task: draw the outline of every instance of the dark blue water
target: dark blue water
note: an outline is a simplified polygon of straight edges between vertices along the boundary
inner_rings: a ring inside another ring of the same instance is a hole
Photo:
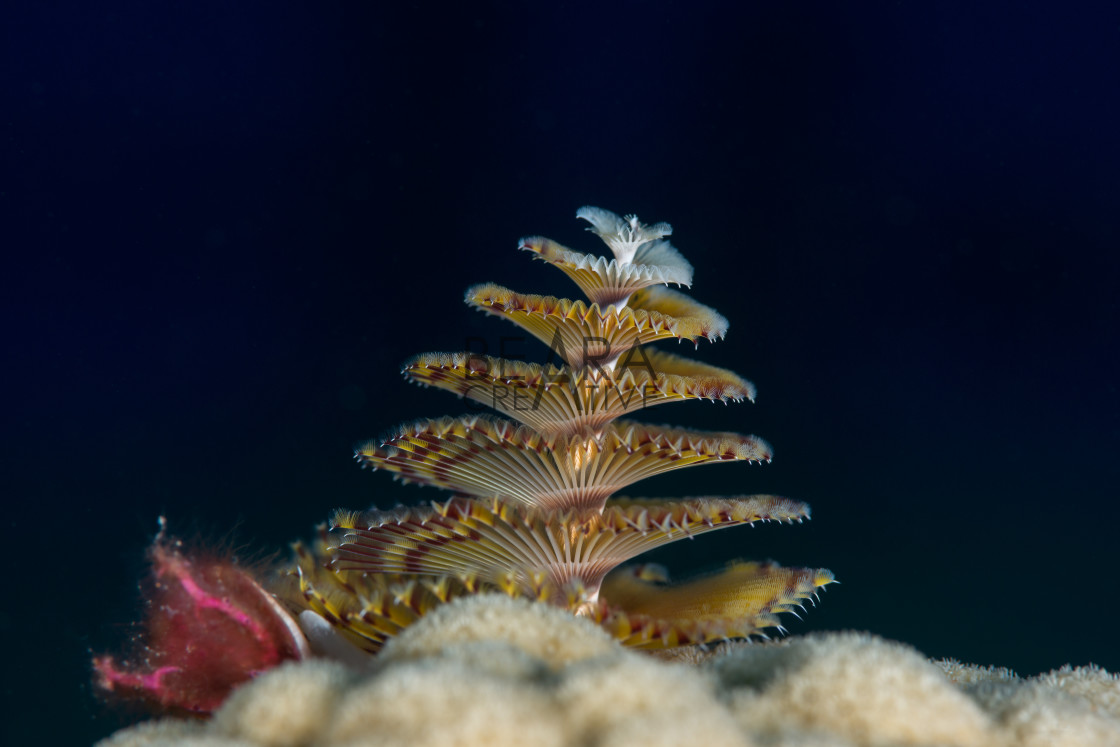
[[[810,525],[730,530],[657,554],[681,573],[748,556],[832,568],[842,583],[794,630],[864,629],[911,643],[926,653],[1035,673],[1073,661],[1120,669],[1113,599],[1120,443],[1116,291],[1120,261],[1120,13],[1037,3],[834,4],[620,3],[609,12],[574,4],[499,4],[437,11],[433,5],[210,3],[175,8],[138,2],[19,4],[0,25],[5,73],[0,186],[6,413],[2,447],[9,549],[0,627],[9,643],[2,742],[22,743],[46,730],[60,742],[89,742],[122,723],[90,695],[88,651],[118,650],[135,615],[143,551],[162,513],[177,532],[264,556],[309,533],[333,509],[439,497],[355,467],[350,446],[405,419],[467,410],[448,395],[405,385],[397,366],[416,351],[462,349],[471,335],[497,341],[517,331],[462,307],[465,286],[488,279],[520,290],[571,294],[567,279],[516,250],[518,237],[541,233],[590,252],[599,248],[573,214],[584,203],[675,224],[674,242],[696,267],[694,295],[732,320],[727,340],[698,354],[753,379],[761,392],[755,406],[674,405],[649,413],[652,420],[759,433],[775,445],[774,464],[689,470],[635,487],[633,494],[780,492],[813,503]],[[545,348],[526,341],[525,358],[543,357]]]

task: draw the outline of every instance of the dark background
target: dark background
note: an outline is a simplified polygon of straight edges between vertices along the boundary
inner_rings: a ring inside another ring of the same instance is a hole
[[[698,402],[653,410],[653,420],[758,433],[775,445],[774,464],[686,470],[636,487],[631,494],[778,492],[812,502],[815,519],[807,526],[728,530],[657,554],[681,573],[712,568],[738,555],[832,568],[841,581],[794,631],[858,628],[912,644],[928,655],[1011,667],[1026,676],[1071,662],[1120,669],[1114,596],[1120,406],[1117,389],[1117,248],[1120,244],[1120,12],[1045,3],[756,3],[674,2],[449,4],[274,3],[14,3],[0,34],[7,89],[0,118],[5,410],[6,581],[0,628],[6,642],[3,738],[13,745],[44,734],[81,744],[125,721],[91,695],[89,651],[121,651],[136,616],[144,550],[164,513],[174,531],[259,558],[310,532],[335,507],[387,506],[441,495],[356,468],[351,445],[406,419],[468,410],[446,394],[405,385],[397,366],[415,351],[461,349],[470,334],[497,341],[517,330],[461,306],[465,286],[489,279],[523,291],[574,293],[560,273],[515,251],[519,236],[543,234],[588,252],[602,249],[573,214],[584,203],[675,225],[674,243],[696,267],[694,295],[732,320],[727,339],[698,353],[757,382],[758,404],[726,408]],[[526,342],[520,352],[539,359],[545,348]]]

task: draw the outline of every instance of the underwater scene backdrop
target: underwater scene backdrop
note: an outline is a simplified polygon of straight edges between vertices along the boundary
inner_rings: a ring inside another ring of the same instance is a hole
[[[864,630],[913,645],[927,655],[1007,667],[1027,676],[1072,662],[1120,670],[1112,582],[1120,444],[1116,290],[1120,263],[1119,14],[1008,3],[901,5],[675,3],[421,5],[206,3],[181,8],[123,2],[42,4],[5,11],[4,215],[7,420],[4,434],[9,580],[0,626],[9,643],[2,742],[90,742],[137,718],[99,703],[92,686],[91,653],[123,650],[139,614],[145,550],[164,515],[175,535],[261,565],[283,558],[336,508],[388,508],[446,497],[358,469],[352,447],[410,418],[484,410],[404,383],[399,365],[418,351],[466,349],[540,361],[546,346],[461,305],[466,286],[482,281],[570,296],[569,280],[516,252],[519,237],[542,234],[584,251],[597,251],[574,212],[586,203],[672,224],[696,273],[692,291],[732,321],[725,340],[696,357],[740,373],[759,387],[754,405],[687,404],[645,419],[763,435],[775,450],[772,464],[671,473],[629,492],[654,496],[775,492],[813,504],[813,520],[793,530],[738,529],[672,545],[643,559],[706,572],[742,556],[833,570],[840,582],[804,622],[784,621],[791,631]]]

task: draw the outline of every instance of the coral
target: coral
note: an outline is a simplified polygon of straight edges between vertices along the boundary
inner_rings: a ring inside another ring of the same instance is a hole
[[[258,686],[237,690],[213,719],[212,730],[218,734],[251,742],[291,747],[315,742],[322,730],[322,714],[333,708],[333,701],[356,679],[351,670],[328,661],[315,659],[299,667],[289,664],[278,667],[260,680]]]
[[[549,607],[499,595],[476,595],[447,604],[386,645],[376,667],[359,673],[337,663],[315,660],[284,665],[239,688],[207,725],[169,720],[133,727],[101,743],[106,747],[166,745],[294,747],[298,745],[540,745],[544,746],[701,744],[715,747],[767,745],[854,747],[960,745],[987,747],[1070,745],[1089,747],[1120,745],[1120,718],[1111,711],[1117,696],[1117,678],[1098,669],[1062,670],[1031,679],[998,678],[965,687],[952,683],[938,662],[930,662],[909,647],[864,634],[844,633],[791,638],[778,643],[731,644],[695,666],[662,661],[609,640],[590,622]]]
[[[441,607],[408,628],[388,643],[378,657],[379,662],[403,661],[435,656],[455,647],[489,641],[500,641],[520,649],[554,670],[575,662],[617,651],[618,644],[609,634],[587,620],[577,619],[573,625],[571,615],[553,606],[532,603],[523,599],[509,599],[494,595],[476,595],[458,600],[455,604]]]
[[[932,662],[941,669],[952,683],[962,686],[966,686],[978,682],[994,680],[999,681],[1012,681],[1018,679],[1017,675],[1009,669],[998,667],[982,667],[963,663],[955,659],[947,658]]]
[[[1088,700],[1112,717],[1120,719],[1120,675],[1112,674],[1097,666],[1091,665],[1080,667],[1072,667],[1067,665],[1037,678],[1039,684],[1058,689],[1076,697],[1082,697]]]
[[[1067,666],[1025,681],[1006,668],[968,666],[951,659],[933,662],[945,671],[949,678],[986,707],[1003,727],[1012,734],[1017,744],[1038,745],[1120,744],[1115,730],[1120,722],[1120,676],[1110,674],[1097,666],[1073,667]]]
[[[947,681],[945,676],[913,649],[858,633],[805,636],[780,647],[744,647],[709,663],[728,692],[728,702],[742,726],[767,736],[809,730],[846,738],[855,743],[983,745],[989,737],[990,721],[977,705]]]
[[[829,570],[784,568],[772,563],[738,563],[717,574],[679,584],[618,566],[660,545],[719,529],[762,521],[799,522],[810,516],[807,504],[772,495],[685,498],[676,500],[624,499],[614,494],[640,480],[683,467],[732,462],[769,463],[773,449],[760,437],[627,421],[622,417],[649,406],[699,399],[732,403],[755,399],[755,386],[735,373],[647,347],[660,339],[713,341],[724,337],[729,325],[723,315],[664,285],[691,285],[694,269],[664,237],[673,231],[667,223],[647,224],[588,206],[576,212],[611,249],[614,258],[578,253],[542,236],[523,239],[519,248],[566,273],[587,297],[587,301],[519,293],[489,282],[466,290],[467,305],[512,322],[547,344],[562,363],[543,365],[464,353],[424,353],[403,364],[404,377],[493,407],[507,418],[474,415],[413,421],[355,449],[360,465],[392,473],[398,480],[451,490],[454,496],[442,502],[391,510],[337,511],[313,546],[296,545],[296,568],[279,589],[319,651],[337,654],[340,640],[371,653],[449,600],[489,590],[549,603],[593,620],[628,647],[665,648],[764,634],[766,628],[782,629],[776,616],[799,605],[834,580]]]

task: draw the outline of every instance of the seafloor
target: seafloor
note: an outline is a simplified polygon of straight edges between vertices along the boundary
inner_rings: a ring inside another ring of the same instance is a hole
[[[151,745],[263,745],[286,747],[301,745],[487,745],[562,746],[663,745],[820,747],[926,745],[1085,747],[1120,745],[1120,678],[1095,666],[1069,667],[1025,679],[1003,669],[929,660],[912,648],[861,632],[818,634],[769,643],[728,643],[707,651],[687,649],[659,657],[623,648],[595,625],[552,607],[495,596],[462,599],[427,616],[397,637],[366,668],[354,669],[332,661],[316,660],[283,666],[238,689],[210,722],[161,719],[124,730],[99,743],[104,747]]]

